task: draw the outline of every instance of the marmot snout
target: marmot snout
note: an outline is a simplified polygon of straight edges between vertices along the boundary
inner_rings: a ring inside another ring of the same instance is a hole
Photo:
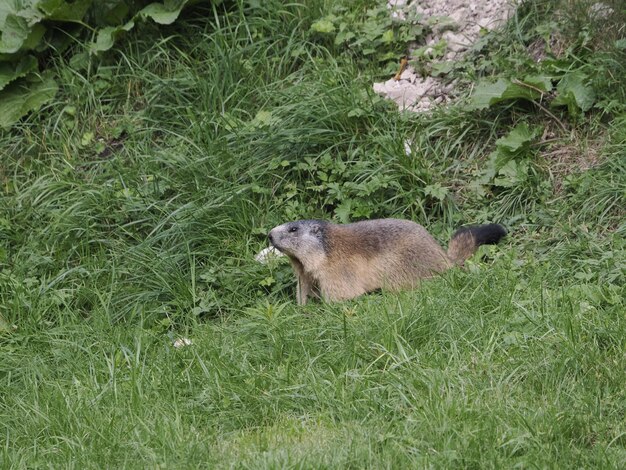
[[[290,259],[296,258],[303,264],[310,266],[318,265],[325,257],[327,249],[326,242],[328,235],[325,230],[329,223],[319,220],[305,220],[301,221],[287,223],[276,227],[270,231],[269,236],[270,243],[280,251],[290,257]]]
[[[288,256],[298,280],[298,304],[306,304],[309,295],[320,295],[325,301],[346,300],[379,288],[397,290],[415,287],[421,279],[434,276],[455,265],[460,265],[483,244],[494,244],[507,234],[502,226],[495,224],[461,228],[453,235],[447,254],[424,227],[411,221],[395,219],[379,219],[342,225],[319,220],[305,220],[287,223],[276,227],[269,232],[270,244]]]

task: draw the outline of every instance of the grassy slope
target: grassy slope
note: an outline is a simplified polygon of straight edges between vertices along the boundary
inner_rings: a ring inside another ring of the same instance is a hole
[[[65,86],[56,103],[0,138],[2,152],[0,218],[0,460],[3,466],[275,466],[412,466],[469,467],[536,466],[617,467],[626,459],[625,412],[624,226],[624,87],[617,58],[595,53],[593,39],[564,57],[596,68],[600,109],[574,120],[557,112],[568,132],[560,132],[553,119],[525,105],[499,107],[480,113],[454,108],[428,116],[400,116],[369,92],[380,66],[308,34],[309,24],[330,10],[321,4],[217,13],[209,20],[192,18],[160,31],[145,29],[129,38],[106,61],[57,65]],[[462,272],[451,272],[414,293],[371,295],[343,304],[295,307],[290,269],[282,263],[266,267],[252,261],[270,227],[289,218],[404,216],[423,222],[444,242],[457,224],[499,219],[512,229],[508,241]],[[534,162],[529,177],[513,189],[492,188],[485,197],[473,190],[496,139],[522,120],[553,133],[528,152]],[[490,37],[484,59],[456,71],[462,77],[530,67],[525,46],[540,36],[546,15],[531,3],[501,36]],[[602,163],[586,173],[570,164],[594,150]],[[175,351],[171,337],[182,333],[193,338],[194,346]],[[567,175],[553,161],[567,148]],[[412,136],[416,154],[406,157],[403,141]],[[442,198],[425,189],[450,188]]]

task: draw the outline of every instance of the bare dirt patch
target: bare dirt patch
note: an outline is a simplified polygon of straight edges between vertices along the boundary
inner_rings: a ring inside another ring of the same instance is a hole
[[[541,152],[540,156],[546,163],[557,194],[562,192],[564,179],[570,175],[583,172],[599,166],[604,160],[602,153],[602,149],[605,142],[605,136],[601,135],[593,140],[576,140],[566,143],[557,144],[546,150]]]

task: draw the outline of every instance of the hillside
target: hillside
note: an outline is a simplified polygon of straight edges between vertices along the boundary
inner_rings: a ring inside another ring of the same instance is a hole
[[[408,47],[446,19],[393,21],[384,1],[314,1],[302,2],[215,2],[186,8],[172,25],[138,24],[104,53],[89,54],[89,42],[77,37],[67,51],[41,58],[60,85],[53,99],[0,133],[0,458],[3,468],[64,467],[95,468],[284,468],[477,468],[540,467],[620,468],[626,460],[626,327],[625,306],[626,104],[626,11],[621,1],[524,1],[506,25],[482,34],[463,57],[443,67],[413,49],[410,65],[418,73],[454,83],[454,99],[425,113],[399,112],[396,104],[377,95],[371,85],[393,78]],[[346,222],[379,217],[409,218],[425,225],[444,246],[458,225],[498,221],[510,232],[501,245],[482,248],[464,270],[455,269],[411,292],[370,294],[345,303],[296,305],[294,276],[284,258],[262,265],[253,259],[267,244],[268,229],[290,220],[317,218]],[[192,343],[176,349],[174,340],[188,337]]]

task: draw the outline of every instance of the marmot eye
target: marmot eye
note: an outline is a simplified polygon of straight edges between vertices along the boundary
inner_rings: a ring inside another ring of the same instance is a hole
[[[297,226],[293,226],[289,228],[288,231],[289,232],[295,232],[299,229],[298,228]]]

